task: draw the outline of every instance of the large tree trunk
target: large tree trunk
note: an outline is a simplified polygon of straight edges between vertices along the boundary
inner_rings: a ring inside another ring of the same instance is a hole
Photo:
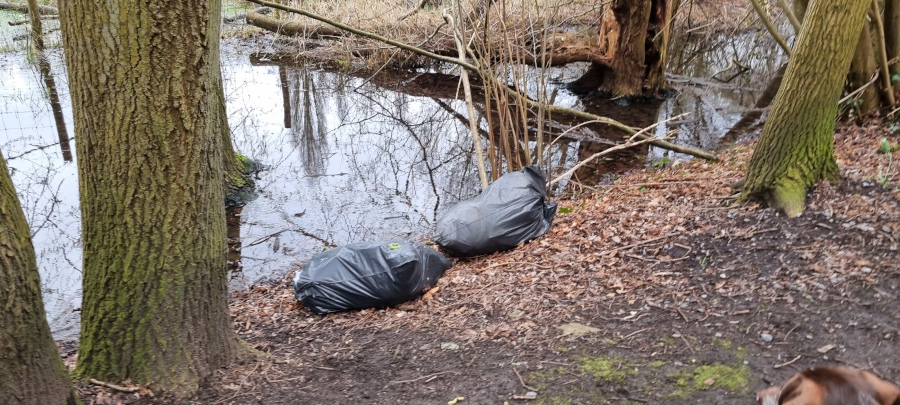
[[[868,1],[850,2],[842,0],[817,0],[811,4],[796,44],[782,85],[776,97],[757,146],[751,158],[741,198],[759,198],[792,217],[800,215],[803,211],[807,189],[816,182],[824,179],[837,180],[839,175],[833,152],[834,122],[838,107],[837,101],[869,7]]]
[[[61,22],[77,142],[84,250],[82,324],[76,376],[116,382],[126,379],[177,395],[193,393],[203,379],[235,358],[241,349],[231,324],[227,308],[226,257],[222,136],[213,125],[210,48],[216,42],[208,35],[210,12],[209,0],[127,0],[103,4],[92,0],[68,0],[61,3]]]
[[[42,300],[39,274],[29,229],[2,155],[0,155],[0,404],[44,405],[74,404],[78,401],[50,332]]]
[[[590,91],[595,89],[617,96],[632,96],[642,94],[646,91],[654,92],[666,88],[665,71],[671,27],[671,20],[679,5],[679,0],[612,0],[606,7],[599,29],[599,49],[592,65],[586,73],[572,84],[573,91]]]

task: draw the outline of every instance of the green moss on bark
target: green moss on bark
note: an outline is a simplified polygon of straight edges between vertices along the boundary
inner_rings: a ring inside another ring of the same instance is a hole
[[[40,279],[29,229],[11,180],[4,159],[0,155],[0,404],[45,405],[75,404],[79,403],[53,340],[47,321],[41,295]]]
[[[867,2],[846,2],[839,0],[822,0],[813,3],[807,14],[781,87],[776,97],[757,146],[751,158],[740,200],[759,199],[793,217],[802,214],[807,189],[820,180],[838,181],[838,171],[833,152],[833,135],[839,95],[862,28],[868,6]]]

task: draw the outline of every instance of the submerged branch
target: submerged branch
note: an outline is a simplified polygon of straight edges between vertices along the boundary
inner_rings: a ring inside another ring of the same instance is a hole
[[[25,13],[29,12],[28,11],[28,6],[25,4],[9,3],[11,2],[0,1],[0,10],[8,10],[17,11]],[[38,6],[38,10],[41,15],[58,15],[58,10],[56,7],[48,6]]]
[[[250,2],[277,9],[302,15],[314,19],[360,36],[380,41],[434,60],[454,64],[471,71],[478,72],[480,67],[453,57],[444,56],[373,33],[357,29],[304,10],[264,0],[246,0]],[[630,136],[637,134],[637,129],[612,119],[573,109],[554,105],[545,104],[523,97],[529,108],[543,108],[553,114],[560,114],[587,120],[593,120],[616,129]],[[649,139],[648,143],[661,148],[717,162],[718,158],[714,154],[701,149],[678,145],[659,139],[654,139],[642,133],[638,139]],[[504,90],[515,97],[519,93],[505,85]]]

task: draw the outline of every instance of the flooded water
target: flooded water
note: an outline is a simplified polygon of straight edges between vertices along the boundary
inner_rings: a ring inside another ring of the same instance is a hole
[[[225,44],[222,61],[228,114],[236,150],[259,163],[263,169],[255,175],[258,197],[232,214],[230,234],[239,240],[241,249],[229,257],[243,269],[233,277],[232,288],[243,288],[271,277],[280,277],[316,253],[333,246],[360,241],[396,237],[429,239],[436,216],[455,202],[477,194],[479,187],[464,105],[455,99],[458,84],[453,76],[430,72],[370,76],[327,71],[271,58],[239,44]],[[76,162],[66,162],[55,119],[38,70],[27,62],[24,52],[0,53],[0,149],[6,156],[32,231],[41,273],[48,314],[56,339],[76,338],[80,306],[81,264],[80,228]],[[781,63],[777,55],[759,55],[753,42],[728,44],[725,40],[718,46],[683,48],[691,57],[674,68],[677,95],[659,102],[624,105],[616,101],[581,98],[565,90],[564,83],[578,77],[584,66],[552,70],[550,90],[557,92],[556,103],[608,116],[635,126],[643,126],[689,111],[693,115],[658,129],[658,135],[674,128],[680,129],[677,142],[712,149],[745,108],[752,105],[768,76]],[[556,172],[597,151],[597,145],[564,138],[552,148],[549,161]],[[62,116],[71,135],[71,107],[60,49],[49,54],[59,93]],[[711,73],[727,70],[733,58],[751,69],[726,83],[710,79]],[[650,160],[683,158],[652,147],[630,164],[644,165]],[[600,173],[623,169],[616,162],[603,161],[589,169]],[[593,135],[620,138],[598,127]]]

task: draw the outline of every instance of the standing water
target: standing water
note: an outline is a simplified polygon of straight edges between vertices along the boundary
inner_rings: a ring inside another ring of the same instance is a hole
[[[479,187],[464,105],[456,99],[457,81],[450,76],[427,72],[367,76],[325,71],[249,54],[239,44],[225,43],[222,63],[227,105],[235,150],[257,162],[262,170],[254,175],[258,196],[240,210],[231,210],[231,233],[241,244],[240,254],[230,256],[243,268],[233,276],[232,288],[244,288],[267,278],[281,277],[314,254],[331,247],[359,241],[396,237],[429,239],[437,215],[457,201],[476,195]],[[75,339],[78,331],[81,277],[80,219],[76,163],[64,161],[64,142],[60,142],[53,114],[39,73],[22,52],[0,53],[0,143],[32,231],[51,328],[58,340]],[[556,103],[618,118],[631,125],[644,125],[689,111],[693,115],[658,130],[680,129],[678,143],[711,148],[765,85],[765,78],[780,61],[770,56],[755,55],[752,42],[725,43],[703,49],[689,42],[691,59],[674,67],[678,95],[648,107],[582,98],[566,91],[563,82],[577,78],[583,66],[552,70],[550,91],[557,91]],[[550,160],[556,172],[590,153],[592,143],[564,138],[551,151]],[[73,135],[71,107],[60,49],[48,51],[68,132]],[[709,76],[728,67],[730,58],[743,61],[752,70],[729,82],[715,82]],[[649,158],[676,157],[651,148]]]

